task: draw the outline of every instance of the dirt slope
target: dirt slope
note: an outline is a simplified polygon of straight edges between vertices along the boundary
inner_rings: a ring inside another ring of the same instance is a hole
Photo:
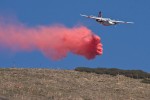
[[[150,100],[150,84],[141,83],[139,79],[134,79],[126,77],[120,75],[113,77],[109,75],[102,75],[91,73],[79,72],[71,70],[60,70],[38,69],[18,69],[14,68],[10,69],[2,69],[1,67],[0,72],[0,100]]]

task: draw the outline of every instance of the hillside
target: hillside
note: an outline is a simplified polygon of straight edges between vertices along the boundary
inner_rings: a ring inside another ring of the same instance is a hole
[[[0,100],[150,100],[150,84],[140,83],[141,79],[135,79],[123,76],[122,75],[112,76],[104,74],[103,75],[92,73],[80,72],[72,70],[61,70],[39,69],[22,69],[12,68],[2,69],[1,67],[0,72]]]

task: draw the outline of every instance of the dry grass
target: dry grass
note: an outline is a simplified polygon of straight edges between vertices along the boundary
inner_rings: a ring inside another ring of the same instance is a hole
[[[141,80],[134,79],[126,77],[120,75],[112,77],[113,76],[107,75],[102,75],[91,73],[72,71],[74,70],[60,70],[38,69],[18,69],[14,68],[10,69],[8,68],[6,69],[0,69],[0,100],[150,100],[150,84],[145,84],[140,82]]]

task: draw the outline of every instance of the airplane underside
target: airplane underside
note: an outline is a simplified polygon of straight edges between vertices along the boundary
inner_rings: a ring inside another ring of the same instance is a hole
[[[109,21],[96,21],[99,23],[105,26],[109,26],[117,24]]]

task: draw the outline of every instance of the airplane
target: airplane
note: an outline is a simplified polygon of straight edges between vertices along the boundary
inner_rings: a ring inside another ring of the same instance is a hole
[[[105,26],[109,26],[119,24],[132,24],[135,22],[129,22],[121,21],[113,20],[109,18],[103,18],[102,15],[101,10],[98,15],[98,17],[91,15],[90,16],[79,14],[82,16],[88,18],[94,19],[99,23]]]

